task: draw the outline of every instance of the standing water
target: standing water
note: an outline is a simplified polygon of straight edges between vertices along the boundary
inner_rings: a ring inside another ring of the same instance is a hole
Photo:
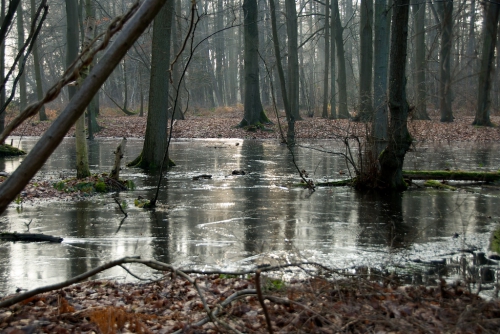
[[[288,149],[274,141],[234,140],[193,140],[172,142],[171,157],[178,165],[165,174],[159,197],[160,205],[154,211],[137,208],[133,201],[139,197],[152,198],[157,184],[157,175],[149,175],[138,169],[123,168],[121,178],[135,181],[136,189],[132,191],[97,195],[80,202],[54,201],[35,203],[12,204],[0,218],[0,230],[12,232],[26,232],[29,221],[29,231],[63,237],[62,244],[0,242],[0,293],[12,293],[17,288],[28,289],[60,282],[110,261],[126,256],[137,256],[169,263],[181,268],[216,269],[238,269],[303,261],[314,261],[334,268],[353,270],[362,266],[390,271],[396,268],[406,268],[460,255],[459,251],[488,252],[490,234],[500,217],[499,190],[477,186],[465,191],[413,190],[392,196],[362,193],[346,187],[317,188],[315,192],[293,186],[301,180]],[[422,146],[407,154],[406,169],[435,169],[494,170],[500,165],[499,144],[484,146]],[[315,182],[349,177],[349,170],[341,156],[297,146],[294,151],[298,167],[305,170]],[[58,180],[75,176],[74,140],[69,138],[63,142],[35,178]],[[90,166],[93,173],[110,172],[113,162],[113,152],[121,140],[100,139],[89,143]],[[128,140],[124,160],[131,162],[142,150],[142,140]],[[315,141],[302,144],[328,151],[344,152],[344,148],[330,141]],[[134,278],[120,267],[100,273],[99,277],[128,280]],[[22,161],[23,157],[0,159],[0,171],[12,172]],[[36,138],[14,139],[14,144],[27,151],[35,145]],[[151,277],[152,273],[144,267],[130,265],[131,271],[140,276]],[[124,217],[115,201],[115,197],[123,206],[129,217]],[[212,175],[211,179],[192,180],[202,174]],[[233,170],[244,171],[246,175],[232,175]]]

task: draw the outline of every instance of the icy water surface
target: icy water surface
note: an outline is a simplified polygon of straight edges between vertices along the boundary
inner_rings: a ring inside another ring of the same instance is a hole
[[[62,202],[18,206],[14,202],[0,218],[0,230],[25,232],[31,220],[30,232],[49,234],[65,238],[62,244],[0,242],[0,293],[11,293],[17,288],[29,289],[62,281],[109,261],[126,256],[138,256],[170,263],[182,267],[234,269],[304,260],[318,262],[336,268],[351,269],[363,266],[391,270],[418,266],[422,263],[444,259],[448,262],[458,261],[462,250],[488,253],[490,232],[497,227],[500,214],[499,191],[493,188],[472,187],[467,191],[415,190],[391,197],[357,192],[348,188],[318,188],[314,193],[292,186],[300,180],[288,150],[274,141],[228,140],[194,140],[172,142],[171,157],[178,165],[166,174],[167,180],[161,184],[160,207],[155,210],[145,210],[134,207],[134,200],[139,196],[151,198],[158,178],[138,169],[124,168],[121,177],[133,180],[137,187],[134,191],[102,195],[78,203]],[[480,146],[462,145],[453,148],[448,145],[422,146],[407,154],[406,164],[408,169],[451,169],[496,170],[500,166],[499,145]],[[317,181],[345,178],[349,173],[341,157],[305,148],[295,148],[295,158],[300,169],[304,169]],[[66,139],[36,177],[54,179],[74,176],[74,139]],[[90,164],[93,172],[110,172],[113,161],[113,152],[120,140],[100,140],[89,144]],[[128,139],[125,160],[130,161],[140,153],[143,141]],[[23,158],[0,159],[0,171],[12,172]],[[342,147],[328,141],[302,143],[326,150],[344,151]],[[122,268],[114,268],[100,275],[107,278],[132,279]],[[37,139],[25,138],[20,141],[16,138],[13,142],[29,152]],[[133,265],[131,271],[149,278],[152,272]],[[112,196],[124,204],[128,215],[125,219]],[[210,173],[213,179],[193,181],[193,176]],[[232,170],[244,170],[247,175],[233,176]],[[459,272],[445,273],[451,278]]]

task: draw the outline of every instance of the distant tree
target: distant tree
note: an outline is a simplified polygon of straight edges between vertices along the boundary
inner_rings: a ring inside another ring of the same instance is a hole
[[[426,83],[426,56],[425,33],[425,15],[426,3],[419,0],[413,0],[412,10],[415,33],[414,41],[415,49],[415,54],[414,83],[416,99],[415,104],[415,109],[413,113],[412,118],[416,120],[428,120],[430,119],[427,112]]]
[[[329,114],[328,112],[329,96],[329,91],[328,87],[329,81],[329,71],[330,62],[329,58],[330,48],[329,42],[330,44],[330,4],[329,0],[326,0],[324,8],[325,17],[324,24],[324,40],[325,44],[324,51],[324,62],[323,85],[323,103],[322,118],[328,118]]]
[[[40,44],[38,40],[36,40],[32,51],[33,55],[33,62],[35,75],[37,100],[43,99],[43,86],[41,64],[39,53],[39,46]],[[35,0],[30,1],[31,9],[31,21],[35,20],[36,10],[36,5]],[[39,112],[39,120],[44,121],[48,119],[45,110],[45,106],[42,106]]]
[[[297,16],[295,0],[285,0],[286,20],[288,43],[288,98],[290,105],[290,112],[295,121],[302,120],[299,111],[299,70],[298,47],[298,31]]]
[[[390,190],[402,190],[406,189],[406,184],[403,179],[402,172],[403,164],[406,152],[409,150],[412,140],[407,127],[408,110],[409,108],[407,101],[406,90],[406,73],[407,51],[408,26],[409,12],[409,0],[394,0],[393,5],[392,13],[390,60],[389,89],[389,107],[390,113],[389,138],[388,145],[380,155],[379,159],[380,167],[380,172],[377,182],[379,188],[386,188]]]
[[[258,32],[258,9],[256,0],[244,0],[243,4],[244,20],[244,108],[244,113],[243,120],[239,123],[239,127],[269,123],[269,120],[262,106],[260,95],[259,72],[259,58],[258,47],[259,43]]]
[[[17,8],[17,33],[18,37],[17,42],[18,50],[21,50],[23,47],[25,42],[24,29],[24,19],[22,3],[21,2]],[[19,78],[19,108],[21,112],[26,108],[27,104],[27,99],[26,92],[27,88],[26,75],[24,71]],[[23,53],[18,63],[22,64],[26,61]]]
[[[438,5],[440,17],[440,23],[441,43],[439,56],[440,66],[439,72],[440,82],[439,96],[441,116],[441,122],[453,122],[454,119],[452,109],[451,71],[451,54],[453,39],[452,40],[453,18],[453,0],[444,0],[437,3]]]
[[[346,55],[344,47],[344,40],[343,36],[344,28],[341,22],[338,0],[333,0],[332,5],[332,11],[334,11],[332,18],[333,33],[335,34],[335,40],[337,57],[338,83],[338,91],[339,96],[338,101],[338,113],[337,118],[342,119],[346,119],[350,117],[347,106],[347,85],[346,62]]]
[[[494,66],[495,50],[498,28],[498,23],[500,11],[500,0],[491,0],[485,3],[485,17],[483,23],[483,41],[481,59],[481,66],[479,75],[477,108],[473,125],[486,126],[491,126],[493,125],[490,119],[490,110],[491,104],[490,95],[492,84],[492,76],[495,71]]]
[[[373,115],[372,102],[372,94],[373,46],[373,0],[362,0],[360,3],[360,52],[359,57],[360,61],[359,68],[359,107],[357,120],[366,121],[371,120]]]

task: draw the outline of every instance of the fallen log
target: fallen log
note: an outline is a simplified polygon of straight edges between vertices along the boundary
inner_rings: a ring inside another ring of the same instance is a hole
[[[500,181],[500,173],[496,172],[478,172],[456,171],[436,170],[431,171],[403,171],[403,177],[408,179],[415,180],[445,180],[468,181],[487,182],[491,182]]]
[[[7,241],[11,241],[40,242],[44,242],[61,243],[63,240],[63,238],[49,235],[41,234],[28,233],[6,232],[0,232],[0,240]]]

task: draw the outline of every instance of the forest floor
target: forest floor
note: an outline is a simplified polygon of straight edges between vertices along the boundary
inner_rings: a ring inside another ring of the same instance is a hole
[[[271,333],[266,322],[267,312],[274,333],[497,333],[500,326],[500,299],[487,301],[470,292],[465,284],[446,285],[443,280],[430,287],[401,285],[397,276],[379,277],[358,276],[347,278],[327,279],[322,274],[299,281],[284,282],[261,277],[265,309],[260,302],[256,290],[256,276],[235,277],[224,275],[192,275],[204,297],[200,298],[199,291],[182,277],[168,274],[163,280],[146,283],[120,283],[109,281],[90,281],[38,295],[9,307],[0,308],[0,332],[13,334],[24,333],[169,333],[218,333],[222,332]],[[214,111],[201,111],[175,123],[173,138],[235,138],[280,139],[276,117],[270,117],[274,124],[267,126],[269,130],[246,131],[235,127],[242,118],[242,112],[229,109]],[[440,123],[438,115],[431,115],[432,121],[409,121],[409,127],[413,137],[418,141],[477,142],[500,141],[500,127],[489,128],[472,126],[473,117],[457,116],[454,123]],[[297,138],[324,139],[344,138],[348,133],[363,136],[366,132],[366,125],[345,120],[327,120],[320,118],[305,118],[296,125]],[[99,116],[98,122],[103,128],[96,137],[144,137],[147,117],[109,115]],[[50,184],[30,184],[23,193],[26,199],[76,200],[82,196],[57,191]],[[13,135],[40,136],[51,123],[31,120],[16,131]],[[205,307],[220,310],[210,321]],[[492,116],[492,121],[500,125],[500,116]]]

